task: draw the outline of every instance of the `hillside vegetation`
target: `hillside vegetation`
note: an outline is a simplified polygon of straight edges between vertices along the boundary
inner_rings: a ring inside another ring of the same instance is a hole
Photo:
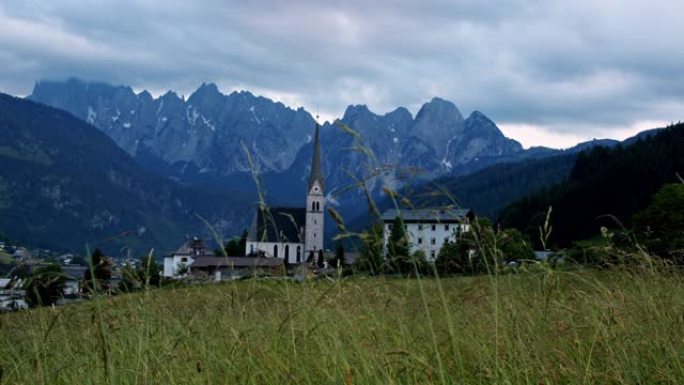
[[[630,145],[622,145],[611,148],[599,147],[579,154],[568,180],[550,188],[546,188],[506,207],[501,214],[501,222],[504,227],[515,227],[528,233],[533,240],[539,237],[538,227],[544,222],[549,206],[553,208],[552,221],[553,227],[552,242],[561,247],[569,246],[573,241],[590,238],[598,235],[601,226],[619,228],[616,218],[627,228],[631,228],[633,216],[646,208],[656,192],[668,183],[681,183],[676,175],[684,173],[684,123],[668,127],[647,138],[637,140]]]
[[[55,308],[44,308],[0,316],[0,384],[221,384],[225,383],[254,384],[593,384],[684,384],[684,279],[680,273],[578,272],[539,271],[519,275],[462,277],[440,280],[362,278],[334,281],[246,281],[180,289],[155,290]]]
[[[159,253],[174,248],[185,240],[187,234],[206,233],[206,226],[195,214],[201,215],[222,230],[241,231],[246,225],[245,215],[249,209],[248,201],[237,196],[220,196],[208,191],[198,191],[180,186],[167,179],[146,172],[108,137],[97,129],[66,112],[29,101],[0,94],[0,220],[0,231],[15,240],[29,245],[59,250],[84,251],[86,243],[118,254],[122,246],[131,247],[136,253],[145,254],[154,246]]]

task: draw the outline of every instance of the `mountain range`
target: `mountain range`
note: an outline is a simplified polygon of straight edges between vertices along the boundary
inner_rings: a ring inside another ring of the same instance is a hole
[[[311,138],[316,122],[304,108],[295,109],[245,91],[222,94],[214,84],[203,84],[187,99],[170,91],[156,98],[146,91],[136,93],[129,87],[71,79],[65,81],[39,81],[28,99],[66,111],[82,121],[81,127],[95,127],[111,139],[110,143],[120,148],[118,159],[132,169],[131,173],[174,191],[167,196],[197,196],[197,212],[201,212],[221,229],[221,235],[239,234],[247,225],[257,198],[257,187],[270,204],[302,205],[305,198],[305,181],[310,169]],[[328,203],[336,208],[346,219],[367,222],[367,199],[381,200],[387,191],[425,185],[437,178],[441,181],[456,180],[456,186],[471,186],[463,205],[476,204],[478,208],[494,215],[508,202],[532,191],[539,183],[525,184],[512,180],[514,194],[488,194],[486,199],[478,199],[483,175],[497,175],[488,169],[498,164],[525,161],[536,168],[534,161],[558,155],[569,155],[597,145],[612,146],[618,142],[610,140],[591,141],[563,151],[540,147],[525,150],[517,141],[505,137],[493,121],[477,110],[465,118],[454,104],[441,98],[432,98],[414,116],[403,106],[383,115],[375,114],[363,105],[350,105],[340,119],[321,126],[321,142]],[[188,203],[185,211],[172,213],[168,222],[184,220],[172,233],[174,238],[198,228],[197,220],[186,218],[195,203]],[[555,162],[561,171],[551,179],[565,178],[569,161]],[[75,137],[71,143],[66,143],[67,134],[61,142],[64,151],[79,144]],[[328,235],[333,235],[334,221],[327,220]],[[479,170],[484,170],[468,182],[467,177]],[[239,213],[237,217],[223,218],[228,213]]]
[[[170,91],[154,99],[148,91],[136,93],[129,87],[70,79],[66,81],[39,81],[28,99],[65,110],[97,127],[148,170],[185,184],[240,194],[254,195],[257,191],[250,172],[257,171],[263,180],[262,188],[271,202],[281,204],[300,204],[304,198],[303,186],[310,167],[311,137],[316,122],[304,108],[295,109],[245,91],[222,94],[214,84],[202,84],[187,100]],[[406,108],[401,107],[383,115],[375,114],[363,105],[350,105],[340,119],[321,126],[321,142],[324,156],[323,165],[328,187],[328,201],[348,216],[360,215],[359,202],[365,202],[367,189],[373,198],[381,198],[383,189],[397,189],[407,184],[424,182],[445,175],[457,176],[467,174],[494,164],[550,156],[561,152],[546,148],[523,149],[517,141],[505,137],[493,121],[477,110],[465,118],[453,103],[434,97],[413,116]],[[359,180],[364,180],[365,188],[359,188]],[[344,125],[352,130],[340,129]]]

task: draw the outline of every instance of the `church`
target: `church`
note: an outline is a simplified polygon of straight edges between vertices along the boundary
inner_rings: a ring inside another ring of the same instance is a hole
[[[323,173],[321,163],[321,156],[319,132],[319,125],[317,124],[315,130],[310,174],[308,179],[306,207],[258,207],[248,234],[245,254],[251,256],[262,256],[282,259],[285,264],[298,264],[303,263],[315,256],[324,248],[324,220],[325,202]]]

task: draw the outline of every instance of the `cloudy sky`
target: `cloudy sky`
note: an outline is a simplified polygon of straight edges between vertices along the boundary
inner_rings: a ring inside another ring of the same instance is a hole
[[[301,1],[139,0],[3,0],[0,4],[0,91],[16,95],[29,95],[35,80],[75,77],[128,85],[158,94],[170,89],[189,96],[202,82],[215,82],[224,93],[241,88],[276,99],[294,107],[302,106],[326,119],[341,116],[348,104],[365,104],[376,113],[384,113],[404,105],[414,113],[435,95],[454,101],[464,115],[479,109],[499,124],[504,133],[528,146],[542,144],[564,148],[579,141],[597,137],[624,138],[640,130],[684,119],[684,22],[684,1],[675,0],[498,0]]]

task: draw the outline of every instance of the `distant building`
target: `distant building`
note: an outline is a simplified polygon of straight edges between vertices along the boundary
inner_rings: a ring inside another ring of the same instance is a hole
[[[253,256],[258,255],[281,259],[287,264],[298,264],[306,262],[313,255],[317,257],[318,252],[323,249],[324,241],[324,215],[325,209],[324,180],[321,163],[321,155],[319,133],[319,126],[316,125],[314,138],[311,170],[308,180],[308,189],[306,207],[288,207],[258,208],[247,238],[245,254]]]
[[[19,279],[0,278],[0,313],[3,312],[12,311],[22,309],[28,309],[28,304],[26,301],[26,293],[23,287],[23,281]]]
[[[31,254],[26,248],[22,247],[18,247],[14,250],[13,257],[16,259],[23,260],[27,260],[31,258],[32,256]]]
[[[430,208],[426,209],[406,210],[390,209],[381,216],[384,226],[384,247],[386,251],[395,218],[402,218],[409,241],[410,253],[412,254],[422,249],[428,262],[434,262],[444,242],[456,242],[459,234],[470,231],[470,224],[474,219],[474,213],[468,209],[451,209]]]
[[[188,274],[190,265],[194,262],[195,258],[206,256],[214,256],[213,253],[208,253],[206,249],[206,245],[204,241],[198,237],[194,237],[193,239],[187,241],[172,254],[164,258],[164,263],[162,276],[168,278],[179,278]]]
[[[196,237],[187,241],[173,254],[164,258],[163,277],[174,279],[189,277],[213,279],[217,281],[222,280],[228,280],[265,273],[268,274],[281,271],[283,264],[283,260],[278,258],[267,258],[255,256],[250,257],[218,256],[207,250],[205,242]]]
[[[72,265],[61,265],[62,274],[65,278],[64,295],[66,297],[77,297],[80,292],[80,283],[83,279],[86,272],[89,268],[88,266]]]
[[[216,281],[235,279],[263,274],[275,274],[281,272],[283,268],[283,260],[276,258],[246,257],[225,257],[206,256],[196,258],[190,266],[190,274],[194,277],[203,277],[210,278]]]

